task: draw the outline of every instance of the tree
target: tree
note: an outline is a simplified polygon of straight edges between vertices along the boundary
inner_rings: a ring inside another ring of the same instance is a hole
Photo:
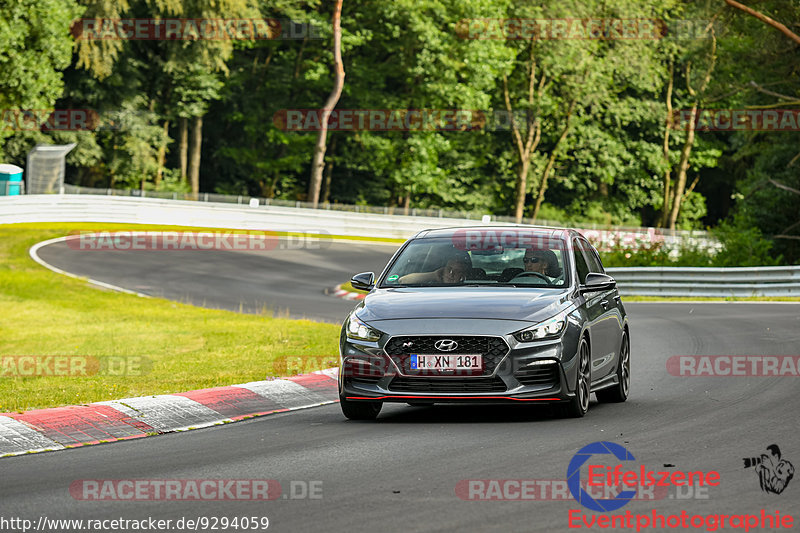
[[[345,75],[341,52],[341,14],[343,0],[336,0],[332,20],[333,33],[334,75],[334,87],[321,111],[320,118],[320,126],[312,159],[311,177],[309,187],[308,201],[312,203],[315,208],[318,204],[323,170],[329,117],[339,100],[343,88]]]
[[[81,13],[81,8],[73,0],[0,0],[0,10],[3,14],[0,24],[0,64],[2,71],[0,78],[0,111],[3,115],[3,123],[0,129],[0,141],[11,134],[22,120],[20,113],[27,110],[44,110],[52,108],[64,88],[62,71],[69,65],[73,40],[69,31],[71,21]]]

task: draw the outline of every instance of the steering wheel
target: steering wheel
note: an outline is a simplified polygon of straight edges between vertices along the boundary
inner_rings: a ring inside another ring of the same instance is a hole
[[[550,285],[551,282],[545,275],[538,272],[525,271],[516,275],[513,279],[535,276],[543,280]]]

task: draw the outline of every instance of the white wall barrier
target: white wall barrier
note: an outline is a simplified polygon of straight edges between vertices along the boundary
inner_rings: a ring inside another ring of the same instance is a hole
[[[67,195],[35,195],[0,197],[0,224],[35,222],[125,223],[171,225],[268,231],[309,232],[334,235],[406,239],[422,229],[477,225],[477,220],[424,216],[390,215],[292,207],[222,203],[119,196]],[[622,293],[631,295],[723,297],[734,296],[800,296],[800,267],[711,268],[647,267],[643,268],[610,268],[609,273],[617,279]],[[635,248],[637,242],[663,242],[669,249],[685,241],[712,247],[716,245],[702,232],[677,232],[664,234],[652,227],[634,230],[581,230],[599,249],[617,243]],[[491,222],[496,225],[512,225],[508,223]]]

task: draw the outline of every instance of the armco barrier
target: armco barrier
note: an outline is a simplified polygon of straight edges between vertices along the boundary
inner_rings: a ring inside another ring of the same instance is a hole
[[[607,268],[608,273],[616,279],[621,295],[659,296],[736,297],[766,296],[779,297],[800,297],[800,266],[781,266],[779,267],[742,267],[720,268],[696,267],[655,267]]]
[[[422,216],[404,216],[358,213],[331,210],[287,207],[222,203],[119,196],[77,195],[64,194],[0,197],[0,223],[41,222],[91,222],[156,224],[271,231],[317,232],[335,235],[376,237],[404,239],[423,229],[481,224],[476,220]],[[621,293],[629,295],[722,297],[735,296],[800,296],[800,267],[711,268],[653,267],[649,268],[611,268],[608,272],[618,280]],[[637,230],[583,230],[594,242],[635,238],[662,240],[668,248],[686,240],[709,244],[704,233],[679,232],[663,234],[653,229],[644,228]],[[491,221],[499,226],[507,224]]]
[[[274,231],[320,232],[336,235],[406,239],[422,229],[474,225],[483,223],[476,219],[365,213],[333,210],[258,204],[254,207],[249,206],[249,198],[243,198],[242,203],[194,201],[132,196],[55,194],[51,195],[34,195],[0,198],[0,223],[35,222],[92,222],[158,224],[169,224],[200,227]],[[593,243],[601,248],[617,241],[633,245],[637,242],[662,241],[666,249],[674,249],[681,241],[703,246],[715,246],[704,232],[666,231],[653,228],[618,228],[600,229],[580,229]],[[509,223],[491,220],[492,225],[513,225]]]

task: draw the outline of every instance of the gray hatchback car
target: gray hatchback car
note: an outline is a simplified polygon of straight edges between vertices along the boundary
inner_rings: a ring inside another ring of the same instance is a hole
[[[345,320],[341,329],[339,387],[342,412],[348,419],[376,419],[384,402],[402,402],[414,405],[467,402],[477,403],[554,404],[564,416],[581,417],[588,411],[591,392],[602,402],[622,402],[627,399],[630,385],[630,339],[628,320],[614,280],[605,273],[597,251],[579,232],[569,229],[525,226],[477,227],[423,230],[401,246],[378,277],[371,272],[357,274],[351,280],[354,287],[370,291]]]

